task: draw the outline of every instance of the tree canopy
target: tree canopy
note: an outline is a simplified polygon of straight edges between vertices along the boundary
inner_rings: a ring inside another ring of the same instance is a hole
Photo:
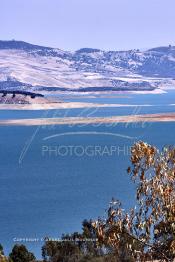
[[[125,261],[126,258],[135,259],[132,261],[142,261],[154,259],[164,259],[164,261],[172,261],[175,257],[175,147],[165,147],[161,152],[155,147],[141,141],[136,143],[131,150],[131,166],[126,170],[135,184],[137,189],[136,196],[136,208],[131,208],[129,212],[124,211],[120,202],[113,199],[110,205],[106,219],[99,219],[92,224],[96,230],[98,239],[100,244],[111,247],[113,252],[121,261]]]

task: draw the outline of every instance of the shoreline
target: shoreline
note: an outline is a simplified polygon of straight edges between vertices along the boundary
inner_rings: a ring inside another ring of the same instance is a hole
[[[79,92],[63,92],[57,91],[53,92],[51,91],[43,92],[43,95],[50,95],[46,98],[37,98],[37,102],[32,101],[32,99],[28,99],[26,103],[16,103],[12,101],[0,101],[0,110],[41,110],[64,109],[83,108],[87,108],[112,107],[138,107],[155,106],[151,104],[138,105],[140,104],[125,104],[115,103],[111,104],[107,103],[103,103],[83,102],[76,102],[60,100],[58,102],[58,94],[62,100],[62,96],[66,98],[70,97],[70,95],[73,100],[75,96],[76,97],[80,98],[78,99],[85,98],[96,98],[97,96],[101,98],[132,98],[132,95],[143,94],[141,95],[151,94],[153,95],[166,93],[167,91],[163,89],[157,88],[155,89],[150,91],[146,90],[142,91],[141,90],[133,91],[132,90],[126,91],[114,91],[108,92],[110,91],[98,92],[99,91],[93,92],[85,92],[87,93]],[[56,95],[57,100],[56,101],[52,100],[54,99],[54,95]],[[170,104],[173,105],[175,104]]]
[[[142,105],[136,104],[105,104],[95,103],[77,102],[54,102],[56,103],[51,103],[33,104],[0,104],[0,110],[44,110],[61,109],[65,109],[84,108],[92,108],[111,107],[141,107],[139,106],[146,107],[153,106],[155,105],[147,104]]]
[[[84,117],[76,117],[54,118],[48,118],[26,119],[18,119],[4,120],[0,120],[0,126],[37,126],[58,125],[67,125],[72,124],[70,125],[87,124],[99,124],[122,123],[147,122],[175,122],[175,113],[164,113],[160,114],[155,114],[133,115],[106,117],[90,117],[92,118]]]
[[[80,92],[74,91],[68,91],[70,90],[62,91],[59,90],[55,91],[42,91],[42,94],[47,95],[49,94],[54,95],[79,95],[83,97],[83,96],[90,95],[109,95],[119,95],[142,94],[162,94],[167,92],[168,88],[160,87],[161,88],[156,88],[153,90],[127,90],[105,91],[91,91],[87,92],[79,91]],[[173,88],[169,90],[175,90],[174,86]]]

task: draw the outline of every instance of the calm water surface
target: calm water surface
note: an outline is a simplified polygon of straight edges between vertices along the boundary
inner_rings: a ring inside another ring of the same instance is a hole
[[[4,246],[7,253],[14,244],[13,239],[17,237],[35,237],[39,238],[47,236],[54,237],[59,237],[62,233],[66,233],[81,230],[81,223],[83,219],[96,218],[99,216],[103,216],[110,200],[114,197],[122,200],[125,208],[134,205],[134,186],[131,182],[126,172],[129,162],[129,148],[135,141],[142,140],[160,147],[168,144],[175,145],[175,123],[148,123],[143,126],[142,124],[131,124],[126,126],[125,124],[107,125],[65,126],[47,127],[10,127],[0,126],[0,211],[0,241]],[[31,112],[27,111],[6,111],[0,110],[0,119],[41,117],[42,112],[38,111]],[[115,114],[114,110],[118,110],[117,113],[126,114],[128,109],[113,109],[111,107],[109,112],[102,108],[99,114],[104,115]],[[119,150],[111,154],[107,153],[95,154],[94,149],[96,146],[102,150],[106,146],[110,151],[111,147]],[[27,244],[29,248],[39,256],[42,242]],[[71,153],[70,151],[64,155],[65,148],[79,148],[79,151]],[[85,150],[89,146],[92,150],[90,156],[85,153],[80,156],[81,150]],[[58,147],[63,149],[61,155],[56,155],[53,150]],[[45,140],[43,138],[54,135],[58,136]],[[76,116],[76,112],[71,111],[71,114]],[[160,106],[159,110],[166,111]],[[52,115],[53,111],[48,113]],[[152,110],[148,108],[145,110]]]

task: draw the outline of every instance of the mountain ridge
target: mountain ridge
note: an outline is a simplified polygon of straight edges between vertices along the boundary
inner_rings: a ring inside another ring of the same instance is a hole
[[[11,48],[15,49],[16,46],[18,50],[19,48],[23,49],[27,48],[34,49],[56,49],[61,50],[67,52],[75,52],[85,50],[87,49],[87,51],[92,50],[99,52],[99,51],[106,52],[123,52],[136,51],[143,50],[140,48],[136,48],[125,50],[107,50],[98,48],[88,47],[83,47],[79,49],[68,51],[61,49],[57,47],[46,46],[37,44],[33,44],[22,40],[17,40],[14,39],[10,40],[0,40],[0,49],[4,49],[3,48],[7,49],[9,46],[10,50]],[[171,45],[168,45],[166,46],[163,45],[161,46],[151,48],[143,49],[146,51],[155,51],[160,52],[164,49],[165,50],[169,49],[170,51],[171,49],[175,50],[175,46]]]
[[[128,90],[141,90],[139,91],[158,89],[163,85],[174,85],[175,71],[175,46],[168,46],[156,47],[143,51],[136,49],[125,51],[106,51],[94,48],[84,48],[74,51],[65,51],[58,48],[47,47],[38,45],[34,45],[23,41],[9,40],[0,40],[0,89],[1,83],[13,81],[24,83],[23,88],[31,88],[36,89],[38,88],[43,89],[51,87],[73,90],[84,91],[86,88],[94,90],[100,90],[107,89],[115,91]],[[10,82],[8,88],[10,88]]]

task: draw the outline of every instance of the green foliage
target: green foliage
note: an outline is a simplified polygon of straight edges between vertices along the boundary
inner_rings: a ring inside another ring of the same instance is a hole
[[[9,256],[12,261],[15,262],[32,262],[36,261],[34,256],[33,253],[29,252],[25,246],[23,245],[15,245],[12,250],[12,251]]]
[[[4,255],[3,247],[0,243],[0,255]]]
[[[100,257],[102,256],[102,252],[100,248],[97,246],[96,242],[96,238],[95,231],[92,225],[92,221],[90,221],[84,220],[82,224],[82,232],[81,234],[77,232],[74,233],[69,235],[63,235],[60,241],[46,241],[44,246],[42,248],[42,255],[45,262],[75,262],[73,261],[81,262],[90,261],[95,262],[102,261]]]

